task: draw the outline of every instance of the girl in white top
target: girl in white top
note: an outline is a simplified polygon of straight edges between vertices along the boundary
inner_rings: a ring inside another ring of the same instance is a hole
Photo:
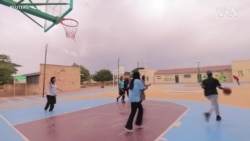
[[[53,111],[54,107],[54,104],[56,104],[56,100],[57,90],[61,90],[60,91],[62,90],[58,89],[55,83],[56,81],[56,77],[51,77],[50,81],[49,86],[48,92],[46,98],[47,96],[47,102],[45,106],[44,110],[47,111],[48,107],[50,112]]]
[[[50,81],[48,92],[47,95],[54,96],[56,96],[57,88],[56,84],[55,83],[51,83]]]

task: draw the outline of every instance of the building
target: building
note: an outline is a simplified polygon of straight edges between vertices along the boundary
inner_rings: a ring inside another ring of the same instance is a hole
[[[155,69],[141,69],[143,70],[139,70],[141,76],[145,75],[143,76],[145,76],[145,80],[146,84],[150,84],[148,83],[154,84],[155,83],[154,80],[154,75],[157,70]]]
[[[69,92],[76,91],[80,90],[80,68],[78,67],[69,66],[57,65],[48,64],[46,65],[46,69],[44,68],[45,66],[44,64],[40,64],[40,71],[35,73],[25,74],[23,75],[26,79],[25,83],[18,83],[17,81],[12,85],[8,85],[4,86],[4,89],[2,89],[0,96],[12,96],[33,95],[42,95],[47,93],[50,79],[53,76],[55,76],[57,81],[56,80],[57,87],[61,89],[64,92]]]
[[[209,66],[198,68],[183,68],[171,69],[159,70],[154,73],[154,82],[155,84],[159,84],[172,83],[170,84],[179,83],[195,83],[199,82],[199,73],[201,77],[201,79],[205,79],[207,76],[206,77],[206,72],[207,70],[211,70],[213,72],[213,76],[222,82],[232,82],[232,69],[231,65],[223,65],[221,66]]]
[[[232,64],[232,75],[238,76],[240,82],[250,82],[250,60],[241,60],[237,61],[233,61]]]
[[[162,70],[152,69],[145,69],[139,70],[140,74],[145,76],[147,84],[151,83],[152,84],[164,84],[187,83],[197,83],[206,78],[207,76],[205,71],[210,70],[213,72],[213,76],[221,82],[234,82],[233,75],[238,76],[241,83],[242,82],[250,82],[250,60],[239,60],[237,61],[233,61],[230,65],[210,66],[201,67],[185,68],[166,69]],[[65,92],[79,91],[80,87],[80,68],[78,67],[46,64],[46,72],[44,73],[45,67],[42,63],[40,66],[40,72],[32,73],[24,75],[26,79],[26,86],[22,83],[17,84],[13,85],[6,85],[0,88],[0,96],[6,96],[33,95],[37,95],[42,94],[47,92],[50,77],[55,76],[57,79],[57,86]],[[125,75],[127,77],[131,77],[129,76]]]
[[[44,92],[42,91],[47,92],[50,79],[53,76],[57,77],[56,78],[57,87],[64,91],[65,92],[76,91],[80,89],[80,68],[78,67],[69,66],[57,65],[53,65],[47,64],[46,66],[46,70],[44,69],[45,65],[41,64],[40,67],[40,71],[39,73],[29,74],[26,75],[27,79],[28,89],[28,93],[31,94],[41,94]],[[44,74],[46,74],[45,76],[44,78]],[[45,73],[43,72],[46,71]],[[44,89],[43,87],[44,84]]]

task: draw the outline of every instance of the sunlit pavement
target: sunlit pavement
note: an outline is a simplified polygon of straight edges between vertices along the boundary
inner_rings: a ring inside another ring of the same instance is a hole
[[[115,93],[116,89],[109,88],[109,89],[96,90],[67,95],[63,95],[59,97],[54,112],[45,112],[42,108],[47,100],[40,96],[13,98],[9,99],[1,98],[0,109],[0,141],[38,141],[38,137],[46,136],[46,141],[58,140],[62,140],[62,136],[65,140],[72,140],[76,141],[89,140],[117,140],[117,136],[120,140],[148,141],[146,140],[184,141],[188,140],[197,141],[250,141],[250,135],[248,131],[250,126],[250,122],[246,122],[250,119],[250,110],[246,108],[239,108],[231,106],[220,105],[222,120],[219,122],[215,120],[215,115],[212,116],[209,122],[206,122],[203,116],[203,112],[208,108],[208,104],[201,102],[194,102],[183,100],[155,99],[149,99],[143,102],[144,108],[144,128],[128,134],[123,129],[124,125],[126,121],[130,110],[129,103],[124,104],[120,103],[116,103],[115,98],[101,98],[87,99],[83,96],[88,96],[99,95],[103,93]],[[64,137],[63,133],[67,134],[68,138]],[[88,134],[80,133],[89,131]],[[161,129],[157,133],[155,129]],[[99,134],[98,138],[95,137]]]

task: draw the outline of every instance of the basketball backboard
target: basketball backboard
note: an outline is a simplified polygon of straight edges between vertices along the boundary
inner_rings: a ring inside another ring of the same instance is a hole
[[[58,3],[61,5],[46,5],[45,10],[45,12],[58,18],[57,21],[58,22],[54,22],[47,20],[45,20],[44,29],[45,33],[46,32],[51,28],[54,26],[64,18],[73,8],[73,0],[46,0],[46,3]]]
[[[0,0],[0,4],[7,6],[16,10],[18,10],[34,22],[38,25],[43,28],[45,32],[46,32],[61,21],[73,8],[73,0]],[[46,21],[43,23],[39,22],[41,21],[36,20],[37,17],[40,18],[44,19]],[[36,18],[33,17],[35,16]]]

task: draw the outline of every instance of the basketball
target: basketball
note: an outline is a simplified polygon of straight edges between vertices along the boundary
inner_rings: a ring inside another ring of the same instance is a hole
[[[223,93],[226,95],[230,95],[232,91],[231,88],[226,87],[223,89]]]

